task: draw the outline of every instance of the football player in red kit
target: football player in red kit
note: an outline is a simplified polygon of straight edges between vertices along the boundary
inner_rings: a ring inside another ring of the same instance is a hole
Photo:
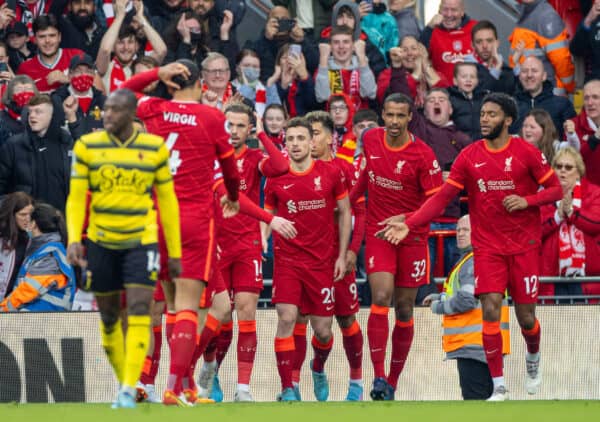
[[[536,148],[519,137],[509,135],[508,129],[517,117],[517,108],[514,100],[506,94],[492,93],[484,98],[480,116],[480,122],[483,138],[462,150],[451,168],[450,174],[441,191],[428,200],[420,209],[409,217],[395,216],[382,222],[386,227],[377,234],[394,244],[411,235],[414,229],[423,226],[440,214],[451,199],[464,189],[468,192],[470,215],[473,229],[472,240],[474,253],[475,293],[481,301],[483,314],[482,336],[483,346],[495,388],[489,401],[504,401],[507,396],[503,373],[502,344],[500,321],[502,302],[506,288],[512,297],[518,322],[527,346],[526,363],[527,373],[525,385],[529,394],[535,394],[541,383],[539,346],[541,335],[540,325],[535,315],[539,278],[539,252],[542,231],[539,206],[562,199],[562,190],[557,178],[543,154]]]
[[[370,396],[374,400],[393,400],[398,379],[406,361],[414,336],[413,310],[418,287],[429,282],[429,257],[427,244],[429,225],[417,226],[412,236],[398,245],[393,245],[375,237],[374,233],[379,229],[378,223],[384,219],[397,214],[412,212],[425,202],[426,198],[436,192],[442,186],[442,173],[433,151],[428,145],[407,130],[411,116],[411,99],[402,94],[392,94],[385,99],[382,117],[386,128],[374,128],[366,130],[362,136],[365,166],[351,195],[352,204],[368,192],[366,231],[366,268],[372,295],[372,303],[367,328],[368,339],[375,376]],[[396,320],[392,335],[392,353],[389,375],[385,375],[385,356],[389,332],[387,311],[393,301]]]

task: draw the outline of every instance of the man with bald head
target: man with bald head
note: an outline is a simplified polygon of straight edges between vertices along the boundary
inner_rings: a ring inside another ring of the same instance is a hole
[[[439,11],[432,19],[422,33],[420,40],[428,49],[432,65],[437,72],[445,76],[448,81],[453,81],[454,64],[464,61],[465,57],[473,55],[472,40],[472,29],[478,22],[468,17],[465,13],[465,6],[463,0],[442,0],[440,4]]]
[[[525,58],[533,55],[541,60],[550,82],[555,88],[554,94],[565,95],[574,91],[575,87],[574,74],[574,67],[569,47],[568,33],[564,22],[547,0],[520,0],[523,5],[522,13],[513,31],[509,37],[511,48],[510,64],[514,69],[523,64]]]
[[[275,68],[277,55],[281,47],[286,44],[297,44],[301,46],[301,52],[304,57],[309,75],[311,75],[317,70],[319,60],[318,49],[315,41],[312,36],[307,36],[302,28],[300,27],[298,19],[291,20],[290,12],[284,6],[275,6],[270,11],[266,21],[264,29],[255,41],[247,41],[243,48],[248,48],[253,50],[259,55],[261,68],[260,73],[265,80],[273,75]]]
[[[519,117],[513,124],[510,129],[510,133],[516,133],[520,130],[526,115],[532,108],[540,108],[546,110],[551,116],[558,133],[562,138],[564,122],[576,115],[573,105],[566,97],[558,96],[553,93],[553,86],[551,82],[547,80],[547,74],[541,60],[534,56],[529,56],[522,63],[520,67],[519,80],[515,97],[518,105]]]

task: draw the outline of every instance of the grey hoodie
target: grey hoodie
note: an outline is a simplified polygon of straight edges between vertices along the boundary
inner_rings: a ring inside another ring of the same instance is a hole
[[[332,16],[331,26],[333,27],[337,26],[337,18],[339,14],[339,9],[344,6],[349,7],[354,15],[355,22],[353,40],[355,41],[359,39],[361,32],[361,26],[360,24],[361,20],[358,6],[355,2],[349,1],[338,1],[333,9]]]

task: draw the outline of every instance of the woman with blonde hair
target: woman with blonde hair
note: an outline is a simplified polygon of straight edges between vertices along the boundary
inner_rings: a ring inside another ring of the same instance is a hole
[[[556,153],[552,162],[552,166],[558,177],[564,193],[562,200],[541,207],[542,225],[541,276],[559,276],[567,278],[573,278],[600,274],[600,247],[598,243],[600,235],[600,188],[584,179],[585,165],[579,152],[571,147],[565,147]],[[566,283],[541,284],[539,295],[543,296],[563,294],[575,295],[580,294],[600,294],[600,283],[576,283],[572,280]]]

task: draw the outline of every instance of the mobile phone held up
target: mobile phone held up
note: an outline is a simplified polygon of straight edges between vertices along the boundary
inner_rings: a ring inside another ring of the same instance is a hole
[[[301,53],[302,53],[302,48],[300,44],[290,44],[288,51],[288,56],[300,57]]]
[[[278,19],[278,24],[279,32],[290,32],[295,25],[295,20],[293,19],[287,19],[283,18],[285,19]]]

